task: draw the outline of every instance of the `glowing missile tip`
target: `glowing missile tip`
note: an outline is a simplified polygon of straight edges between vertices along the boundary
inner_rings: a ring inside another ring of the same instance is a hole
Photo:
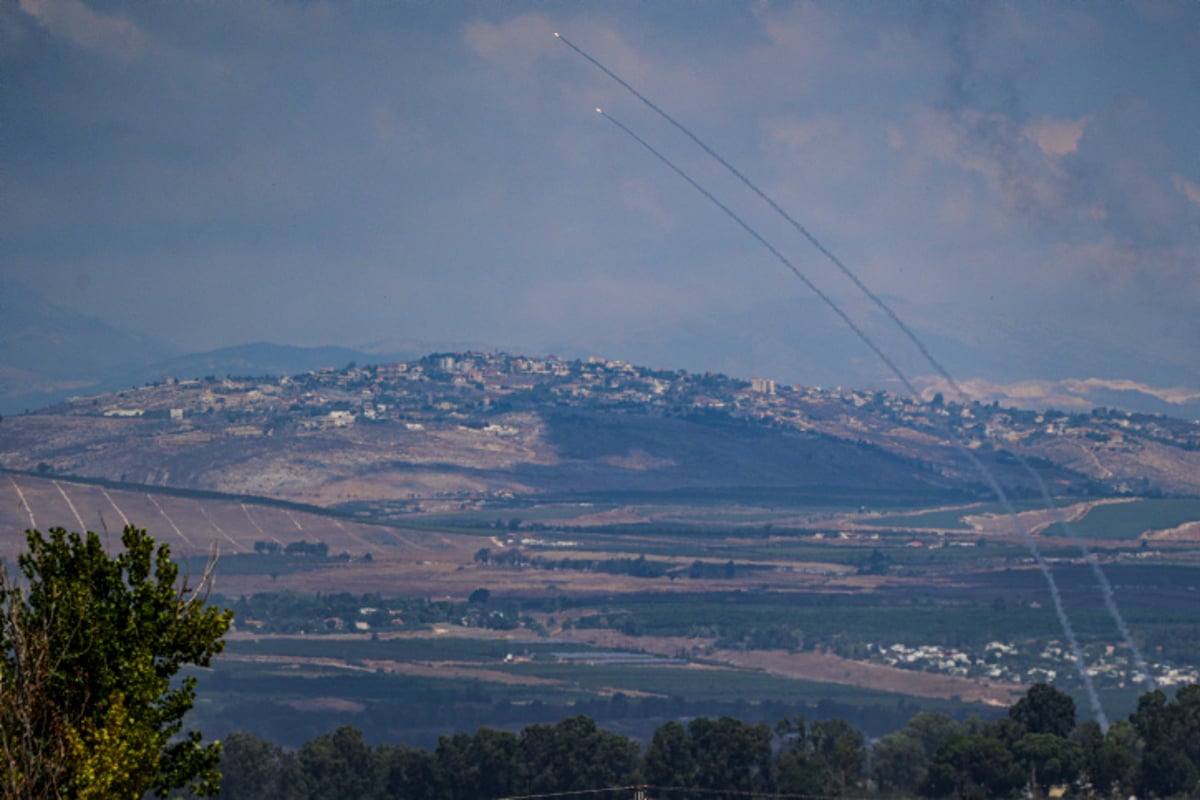
[[[556,31],[552,34],[557,38],[561,38],[559,32]]]
[[[601,107],[596,107],[595,110],[597,113],[602,114],[604,113]]]

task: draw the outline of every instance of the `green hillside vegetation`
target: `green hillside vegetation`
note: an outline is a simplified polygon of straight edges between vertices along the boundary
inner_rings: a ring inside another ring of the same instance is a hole
[[[590,795],[625,799],[637,789],[648,796],[692,800],[769,795],[820,797],[953,797],[1106,796],[1192,797],[1200,781],[1200,685],[1185,686],[1172,698],[1158,691],[1142,695],[1133,714],[1104,730],[1092,721],[1077,723],[1074,700],[1047,684],[1036,684],[999,719],[958,721],[944,714],[925,712],[912,716],[896,730],[870,744],[862,732],[839,718],[809,721],[803,716],[783,717],[773,725],[728,716],[664,722],[643,743],[603,729],[590,717],[581,714],[511,732],[489,728],[440,736],[432,750],[392,744],[371,745],[361,731],[348,726],[311,738],[292,752],[250,734],[234,733],[225,740],[223,798],[230,800],[343,797],[472,800],[501,797]]]
[[[90,798],[166,796],[171,790],[185,788],[204,796],[215,793],[220,743],[203,744],[200,730],[184,730],[184,717],[196,701],[196,677],[176,677],[186,666],[207,667],[219,651],[232,614],[206,604],[210,572],[195,586],[181,580],[166,545],[157,545],[144,531],[128,525],[120,536],[123,550],[110,557],[97,533],[77,534],[55,527],[44,536],[34,529],[27,533],[28,552],[19,557],[20,581],[0,569],[0,788],[8,798]]]

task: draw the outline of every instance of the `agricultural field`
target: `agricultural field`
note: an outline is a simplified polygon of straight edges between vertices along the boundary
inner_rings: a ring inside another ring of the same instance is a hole
[[[215,601],[237,612],[227,651],[201,680],[200,721],[216,732],[245,728],[281,743],[302,741],[346,722],[376,739],[429,745],[439,732],[555,721],[577,710],[634,735],[676,715],[733,713],[745,718],[840,716],[880,735],[921,708],[987,716],[1004,707],[1029,683],[1048,679],[1083,700],[1080,680],[1028,544],[993,504],[865,507],[858,497],[845,506],[778,493],[750,492],[705,504],[625,493],[607,497],[526,499],[508,509],[409,516],[403,525],[259,498],[130,486],[8,472],[0,476],[8,501],[0,506],[0,551],[10,560],[21,548],[20,529],[53,520],[114,534],[126,520],[149,528],[195,576],[217,555]],[[1200,583],[1199,500],[1159,499],[1061,501],[1062,512],[1102,568],[1139,648],[1162,686],[1187,681],[1200,663],[1195,607]],[[1102,697],[1112,713],[1127,713],[1142,683],[1079,546],[1036,503],[1021,502],[1022,523],[1038,540]]]
[[[1090,509],[1081,520],[1070,522],[1075,534],[1086,539],[1102,539],[1135,540],[1148,534],[1157,539],[1185,536],[1200,526],[1200,498],[1139,498],[1126,501],[1098,505]],[[1060,526],[1055,526],[1054,530],[1048,531],[1048,535],[1062,535]]]

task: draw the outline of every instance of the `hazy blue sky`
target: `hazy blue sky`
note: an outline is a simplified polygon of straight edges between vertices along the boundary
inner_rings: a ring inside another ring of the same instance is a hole
[[[818,254],[696,148],[551,35],[558,29],[683,121],[776,198],[899,310],[960,378],[1125,378],[1200,388],[1200,3],[606,2],[101,2],[21,0],[0,4],[0,270],[65,305],[193,350],[259,340],[309,345],[415,342],[569,354],[597,352],[655,366],[716,369],[804,382],[879,382],[880,367],[795,278],[710,204],[592,110],[602,105],[721,196],[857,317],[915,375],[929,372]]]

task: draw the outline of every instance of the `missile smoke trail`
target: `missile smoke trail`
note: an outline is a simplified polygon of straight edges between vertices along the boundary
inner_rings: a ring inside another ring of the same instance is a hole
[[[70,498],[57,480],[51,482],[66,502],[69,508],[79,523],[79,530],[81,534],[87,530],[86,525]]]
[[[167,521],[178,536],[189,545],[193,544],[189,538],[180,530],[173,520],[162,507],[155,498],[146,492],[146,497],[156,508]]]
[[[947,437],[949,441],[964,455],[981,474],[1008,513],[1016,529],[1024,540],[1048,587],[1059,623],[1067,639],[1077,670],[1086,690],[1091,708],[1102,729],[1107,730],[1109,723],[1091,677],[1086,668],[1084,656],[1062,602],[1061,594],[1049,565],[1041,554],[1031,533],[1026,529],[1003,489],[983,463],[955,437]],[[911,394],[916,395],[915,388],[907,376],[851,318],[824,292],[776,248],[738,215],[669,159],[625,125],[598,107],[598,113],[633,139],[721,210],[766,249],[810,289],[849,326],[859,339],[871,349],[902,383]]]
[[[899,369],[891,360],[835,302],[788,259],[754,229],[729,208],[677,166],[630,129],[600,108],[596,108],[597,113],[629,135],[726,214],[745,231],[754,238],[834,311],[871,350],[886,365],[895,373],[900,374]]]
[[[732,174],[744,185],[765,202],[828,259],[889,317],[906,335],[941,375],[952,383],[946,372],[919,339],[901,319],[833,253],[829,250],[774,200],[764,192],[743,173],[672,116],[594,58],[556,31],[555,37],[607,75],[688,138]]]
[[[274,535],[268,535],[265,531],[253,516],[245,503],[241,503],[240,506],[247,518],[258,532],[264,536],[268,536],[281,546],[285,543]]]
[[[232,538],[228,533],[223,530],[207,511],[203,506],[198,503],[197,504],[201,514],[221,536],[230,541],[234,549],[235,554],[239,552],[237,541]]]
[[[23,506],[29,517],[30,523],[30,529],[36,530],[37,526],[33,511],[26,498],[20,486],[10,474],[9,478],[18,496],[21,506]]]
[[[102,488],[101,491],[103,495],[117,512],[122,519],[125,526],[129,526],[130,522],[127,516],[115,502],[107,490]]]
[[[872,290],[839,258],[827,248],[804,226],[737,168],[680,122],[599,61],[556,31],[555,37],[622,87],[698,146],[764,202],[825,257],[891,320],[920,353],[931,367],[961,400],[970,401],[970,396],[916,334],[883,299]],[[1041,476],[1019,452],[1010,451],[1020,466],[1035,482],[1045,506],[1069,537],[1077,544],[1101,591],[1106,608],[1132,656],[1136,666],[1151,690],[1155,688],[1153,677],[1116,604],[1114,590],[1094,555],[1082,538],[1078,536],[1053,499]]]

